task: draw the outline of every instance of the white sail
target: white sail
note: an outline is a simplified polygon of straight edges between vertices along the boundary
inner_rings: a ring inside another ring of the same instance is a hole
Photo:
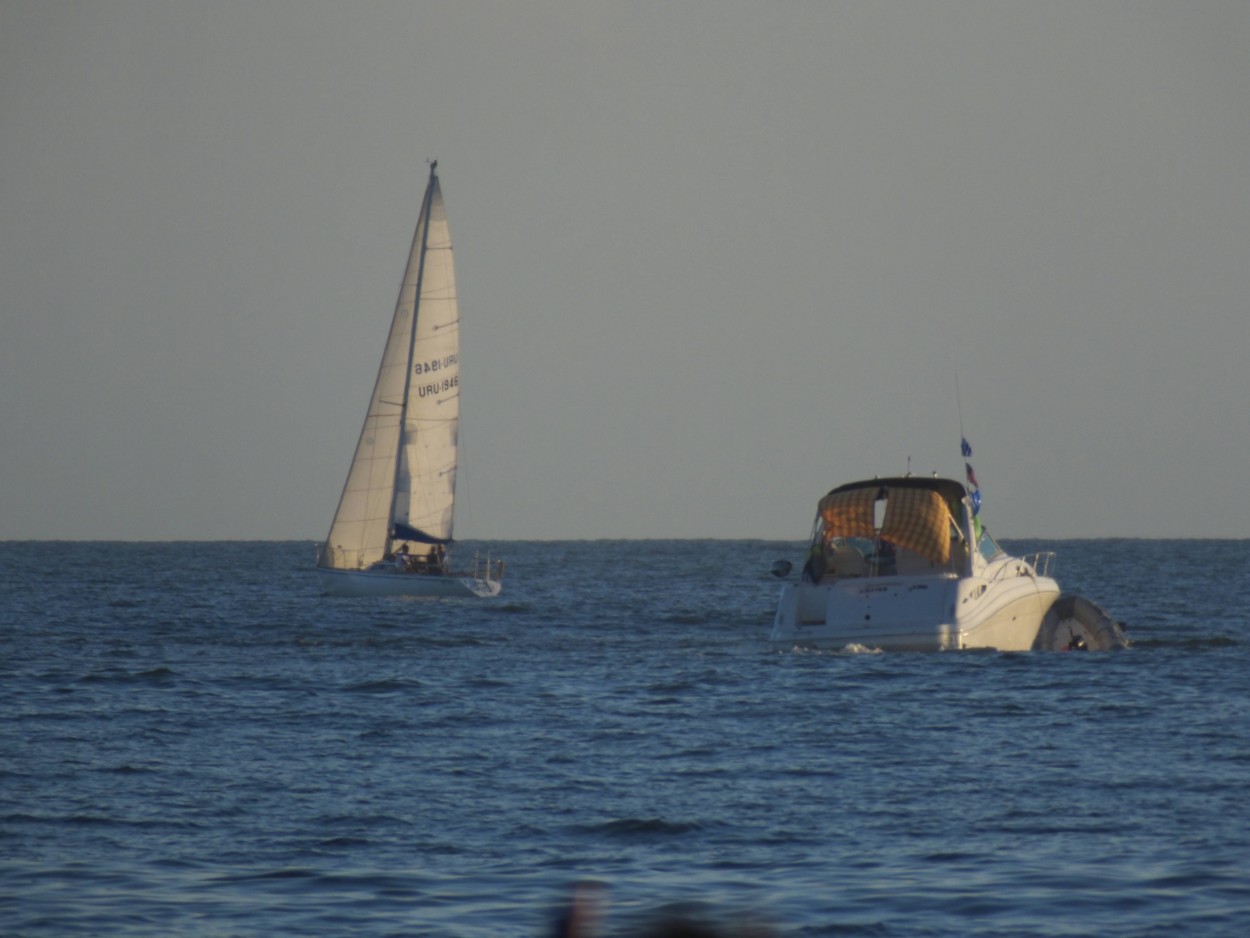
[[[372,397],[343,492],[318,565],[343,570],[362,569],[384,558],[398,543],[445,544],[452,539],[459,405],[459,319],[451,240],[438,180],[433,165]]]

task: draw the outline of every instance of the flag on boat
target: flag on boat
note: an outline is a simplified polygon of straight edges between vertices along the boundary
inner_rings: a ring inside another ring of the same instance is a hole
[[[981,503],[981,494],[979,490],[979,484],[973,468],[969,462],[965,462],[966,477],[970,487],[969,495],[974,518],[979,514]],[[972,448],[966,437],[961,435],[961,454],[966,460],[972,456]]]

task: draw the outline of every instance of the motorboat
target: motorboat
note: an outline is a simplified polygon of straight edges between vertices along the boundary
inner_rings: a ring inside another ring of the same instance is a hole
[[[1050,574],[1055,554],[1046,551],[1015,557],[996,542],[979,518],[979,492],[949,478],[905,476],[857,481],[832,489],[819,502],[808,553],[799,578],[782,587],[770,639],[775,646],[832,649],[861,648],[888,651],[937,651],[983,649],[1025,651],[1033,649],[1049,612],[1060,597],[1060,587]],[[1050,641],[1059,642],[1056,621],[1049,630]],[[773,574],[789,576],[788,570],[774,566]]]

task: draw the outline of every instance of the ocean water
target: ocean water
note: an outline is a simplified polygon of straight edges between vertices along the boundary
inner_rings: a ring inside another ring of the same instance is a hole
[[[493,547],[509,563],[503,596],[485,601],[331,599],[318,596],[311,543],[0,543],[0,935],[376,935],[545,936],[574,882],[602,883],[604,935],[643,935],[645,923],[677,910],[711,925],[763,924],[782,936],[1174,936],[1250,934],[1250,541],[1101,541],[1010,544],[1058,550],[1057,578],[1126,621],[1134,647],[1121,653],[886,655],[771,650],[766,642],[778,585],[766,572],[774,558],[800,559],[801,544],[754,541],[509,542]]]

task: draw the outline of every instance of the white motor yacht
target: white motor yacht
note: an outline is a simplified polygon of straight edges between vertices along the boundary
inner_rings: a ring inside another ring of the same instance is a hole
[[[774,645],[833,649],[856,647],[894,651],[938,651],[972,649],[1032,650],[1047,614],[1060,596],[1059,585],[1049,575],[1054,553],[1043,552],[1017,558],[1002,550],[979,520],[968,488],[953,479],[905,476],[858,481],[835,488],[820,500],[809,552],[799,581],[783,586],[771,635]]]

